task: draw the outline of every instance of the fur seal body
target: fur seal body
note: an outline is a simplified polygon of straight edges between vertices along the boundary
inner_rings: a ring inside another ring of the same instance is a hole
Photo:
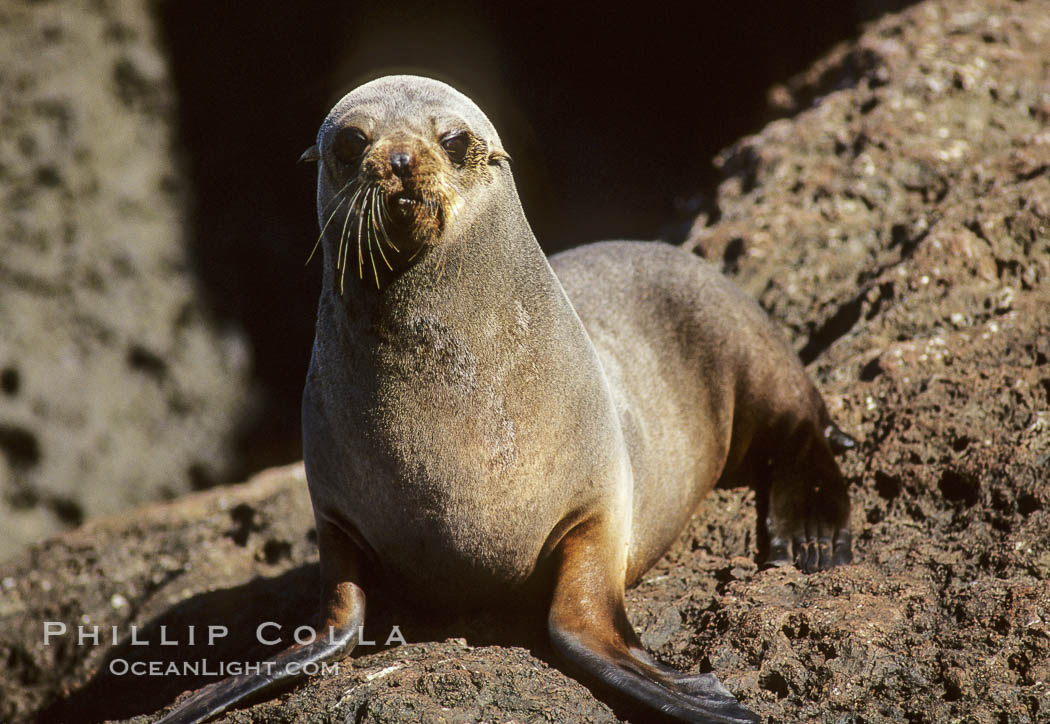
[[[376,79],[348,94],[330,112],[308,157],[319,159],[318,208],[325,268],[314,349],[303,401],[304,453],[320,548],[324,624],[337,635],[287,650],[275,659],[278,664],[336,658],[351,651],[364,618],[366,580],[375,573],[433,605],[470,608],[526,595],[546,607],[551,644],[577,674],[673,717],[693,722],[749,722],[757,720],[711,674],[691,675],[669,669],[647,655],[624,613],[624,588],[639,578],[679,535],[699,501],[720,480],[757,472],[768,478],[763,506],[768,560],[814,571],[850,561],[849,499],[828,442],[848,440],[833,424],[801,364],[760,309],[707,264],[680,249],[657,243],[605,242],[544,258],[521,209],[508,160],[494,127],[471,100],[443,83],[408,75]],[[234,677],[204,688],[166,721],[198,721],[283,678],[280,665],[273,676]]]

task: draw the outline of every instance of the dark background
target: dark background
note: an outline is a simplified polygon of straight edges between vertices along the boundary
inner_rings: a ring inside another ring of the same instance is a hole
[[[299,457],[299,398],[311,347],[321,264],[303,265],[318,233],[314,205],[315,167],[294,165],[333,103],[359,83],[392,72],[412,72],[444,79],[471,97],[490,116],[514,162],[517,185],[528,218],[547,253],[601,238],[658,238],[681,241],[698,209],[712,212],[713,178],[710,160],[718,150],[773,118],[765,99],[769,87],[798,73],[836,43],[856,35],[862,22],[909,4],[903,0],[851,0],[694,3],[686,9],[668,9],[655,2],[628,5],[467,2],[294,2],[267,0],[245,3],[184,0],[161,5],[164,38],[173,59],[180,109],[180,130],[194,201],[193,259],[213,311],[220,320],[245,328],[253,347],[262,404],[243,425],[243,473]]]

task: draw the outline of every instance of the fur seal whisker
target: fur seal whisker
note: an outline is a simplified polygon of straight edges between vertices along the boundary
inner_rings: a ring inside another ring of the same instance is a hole
[[[334,218],[339,209],[341,201],[333,210],[329,216],[311,250],[303,266],[308,266],[320,245],[320,243],[328,226]]]
[[[326,212],[332,201],[338,201],[321,230],[304,265],[305,266],[309,264],[317,250],[328,226],[334,218],[339,208],[345,200],[344,192],[349,188],[355,179],[350,179],[333,197],[325,207],[322,213]]]
[[[376,234],[376,245],[379,251],[380,255],[388,270],[393,271],[393,268],[386,256],[379,238],[380,232],[385,239],[386,233],[382,223],[382,205],[378,198],[382,195],[382,191],[377,185],[372,202],[372,218],[373,228]]]
[[[389,218],[387,209],[385,193],[380,188],[379,197],[379,211],[378,218],[380,230],[384,240],[395,252],[400,253],[399,249],[390,238],[389,234],[386,229],[384,221],[384,217]]]
[[[367,220],[366,238],[370,261],[373,271],[376,283],[377,290],[381,288],[378,275],[378,271],[373,250],[373,240],[375,236],[374,217],[373,219],[375,193],[379,186],[374,186],[367,198],[371,198],[372,202],[368,203],[365,209],[365,213]]]
[[[341,235],[342,245],[342,262],[340,278],[340,293],[342,294],[345,290],[345,272],[348,265],[348,258],[350,235],[353,231],[349,227],[350,218],[353,217],[358,221],[358,229],[360,232],[361,218],[361,211],[359,203],[363,198],[363,195],[366,191],[366,186],[362,183],[355,193],[350,203],[346,220],[344,221],[343,234]],[[360,234],[358,234],[359,266],[360,264]],[[337,269],[341,268],[337,262]],[[359,278],[360,276],[360,265],[359,267]]]
[[[365,183],[358,183],[357,187],[353,196],[350,203],[352,207],[356,206],[358,201],[362,194],[366,191],[367,187]]]
[[[350,220],[354,213],[354,204],[361,189],[358,189],[348,206],[340,236],[336,254],[336,259],[335,270],[341,271],[340,278],[340,292],[342,292],[344,287],[343,282],[345,275],[345,270],[347,259],[348,245],[348,237],[347,232]]]
[[[440,249],[440,253],[438,257],[435,261],[435,268],[438,270],[438,274],[436,282],[440,282],[443,275],[448,250],[446,245],[441,245]]]
[[[348,205],[346,212],[342,229],[339,237],[336,256],[335,267],[337,270],[341,268],[341,260],[345,246],[345,234],[347,225],[352,214],[352,206]]]
[[[354,213],[354,208],[363,189],[363,185],[359,183],[348,205],[347,214],[340,235],[339,251],[336,256],[336,269],[340,269],[346,262],[347,231],[350,218]]]
[[[361,207],[357,215],[357,244],[359,275],[359,279],[363,280],[363,255],[362,234],[364,227],[364,215],[363,211],[367,194],[361,199]]]
[[[454,183],[446,183],[442,185],[442,192],[446,199],[446,203],[441,205],[447,222],[451,221],[451,217],[454,217],[464,202],[462,195],[457,187]]]
[[[327,212],[332,203],[337,201],[350,187],[360,181],[356,178],[350,178],[332,197],[324,207],[320,213],[322,215]]]
[[[407,261],[410,262],[422,251],[425,245],[421,244],[409,257]]]

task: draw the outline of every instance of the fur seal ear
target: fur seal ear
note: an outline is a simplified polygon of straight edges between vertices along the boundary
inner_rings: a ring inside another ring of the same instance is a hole
[[[488,159],[488,164],[497,164],[501,161],[507,161],[508,163],[512,162],[511,156],[503,150],[497,147],[492,149],[489,154]]]
[[[296,163],[316,162],[320,160],[320,152],[317,144],[314,144],[303,152]]]

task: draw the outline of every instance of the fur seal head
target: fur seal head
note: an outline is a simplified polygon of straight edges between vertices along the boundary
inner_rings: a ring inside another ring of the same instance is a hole
[[[494,181],[493,167],[510,161],[495,129],[481,110],[466,96],[446,84],[427,78],[401,75],[381,78],[354,89],[334,106],[320,128],[316,145],[303,154],[303,159],[320,161],[317,200],[322,242],[342,291],[348,265],[359,278],[374,277],[377,288],[381,287],[381,278],[405,269],[424,247],[440,245],[449,235],[445,233],[475,206],[476,191]]]

